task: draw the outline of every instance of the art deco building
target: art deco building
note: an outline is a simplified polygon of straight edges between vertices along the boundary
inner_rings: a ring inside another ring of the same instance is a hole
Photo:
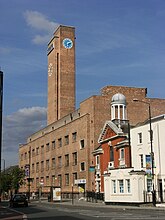
[[[94,95],[81,102],[78,109],[75,109],[75,28],[60,25],[55,32],[52,38],[48,44],[48,49],[47,53],[48,59],[48,99],[47,126],[28,137],[27,143],[19,146],[19,166],[27,171],[27,179],[30,179],[30,191],[37,192],[39,187],[42,185],[42,192],[49,192],[51,186],[60,186],[63,193],[67,193],[71,192],[73,187],[75,192],[82,192],[95,190],[95,164],[94,157],[92,153],[98,146],[98,139],[102,128],[106,120],[111,119],[111,108],[110,103],[113,95],[117,93],[121,93],[126,97],[127,103],[127,113],[131,124],[135,124],[148,118],[148,106],[138,103],[133,103],[133,99],[136,98],[150,102],[152,110],[152,116],[163,114],[165,110],[165,100],[157,99],[147,98],[147,88],[140,88],[117,86],[107,86],[101,89],[100,95]],[[29,187],[26,180],[26,184],[19,190],[26,193],[29,189]],[[117,106],[113,108],[121,110]]]

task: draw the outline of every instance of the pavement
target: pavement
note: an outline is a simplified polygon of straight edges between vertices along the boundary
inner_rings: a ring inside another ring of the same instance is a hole
[[[40,206],[40,205],[49,206],[57,206],[55,207],[64,206],[76,206],[91,207],[96,207],[108,208],[131,209],[146,209],[157,210],[161,210],[165,211],[165,203],[157,204],[154,207],[151,203],[149,204],[134,205],[124,204],[109,204],[107,205],[103,202],[105,201],[96,200],[98,201],[93,200],[87,201],[83,198],[79,199],[69,199],[63,200],[65,199],[58,201],[48,202],[48,200],[47,199],[43,199],[39,201],[32,201],[32,203],[34,203]]]

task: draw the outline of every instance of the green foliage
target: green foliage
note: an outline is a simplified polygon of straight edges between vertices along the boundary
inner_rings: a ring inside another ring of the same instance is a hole
[[[13,191],[17,192],[19,188],[24,182],[25,173],[24,170],[23,170],[16,166],[16,167],[13,168],[4,173],[3,171],[1,174],[1,187],[2,191],[8,192],[10,190],[15,190]]]

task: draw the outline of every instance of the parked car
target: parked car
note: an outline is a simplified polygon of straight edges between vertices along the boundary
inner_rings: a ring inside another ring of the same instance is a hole
[[[16,207],[21,206],[28,207],[28,202],[27,198],[25,194],[14,194],[10,200],[10,207]]]

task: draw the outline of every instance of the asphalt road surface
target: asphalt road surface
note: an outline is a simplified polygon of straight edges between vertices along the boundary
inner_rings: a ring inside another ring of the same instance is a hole
[[[96,219],[115,220],[137,220],[141,219],[146,220],[165,220],[165,210],[159,210],[159,208],[155,209],[138,209],[116,208],[107,207],[89,206],[71,206],[60,205],[42,204],[40,206],[34,203],[30,203],[28,208],[21,207],[23,208],[14,208],[14,210],[24,213],[28,220],[92,220]]]

